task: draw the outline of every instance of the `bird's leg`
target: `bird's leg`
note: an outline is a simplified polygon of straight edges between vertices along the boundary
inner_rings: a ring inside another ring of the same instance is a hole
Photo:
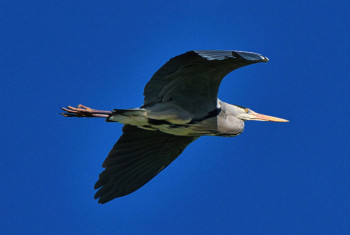
[[[68,106],[66,108],[64,107],[60,108],[65,112],[61,113],[59,113],[65,117],[96,117],[105,118],[109,117],[112,113],[112,111],[97,110],[93,109],[90,108],[80,104],[76,107]]]

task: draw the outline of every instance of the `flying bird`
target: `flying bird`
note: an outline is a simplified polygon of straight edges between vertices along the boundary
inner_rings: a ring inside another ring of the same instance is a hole
[[[217,97],[220,84],[223,78],[232,71],[241,67],[260,62],[267,62],[268,58],[256,53],[241,51],[207,50],[194,50],[172,58],[155,73],[144,89],[144,103],[140,108],[124,109],[115,109],[113,111],[95,110],[80,104],[76,107],[66,106],[61,114],[66,117],[94,117],[105,118],[107,122],[118,122],[124,124],[122,135],[109,153],[103,164],[104,169],[94,187],[97,191],[94,198],[100,203],[105,203],[115,198],[130,194],[148,182],[180,155],[189,144],[201,136],[217,136],[232,137],[241,134],[244,128],[244,121],[250,120],[282,122],[289,122],[285,119],[259,114],[248,108],[223,102]]]

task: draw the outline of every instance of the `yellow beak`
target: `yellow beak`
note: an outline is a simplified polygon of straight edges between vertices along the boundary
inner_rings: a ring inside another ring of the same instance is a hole
[[[276,117],[265,115],[253,112],[253,113],[249,114],[251,115],[253,120],[267,121],[280,122],[289,122],[289,120],[284,119]]]

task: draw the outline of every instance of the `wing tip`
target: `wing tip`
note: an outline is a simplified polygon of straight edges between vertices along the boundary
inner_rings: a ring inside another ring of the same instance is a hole
[[[239,59],[239,58],[243,59],[247,61],[250,61],[254,63],[261,62],[268,62],[269,60],[268,58],[257,53],[244,51],[228,50],[194,50],[193,52],[202,57],[210,61],[213,60],[218,60],[235,59]]]
[[[135,191],[129,192],[118,192],[114,190],[105,190],[104,186],[103,186],[95,193],[94,198],[94,199],[98,199],[98,203],[100,204],[104,204],[116,198],[122,197],[127,195]]]

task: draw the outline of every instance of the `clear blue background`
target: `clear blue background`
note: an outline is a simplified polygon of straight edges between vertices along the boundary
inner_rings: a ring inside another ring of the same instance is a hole
[[[0,234],[350,234],[350,175],[349,126],[350,4],[349,0],[331,1],[250,1],[187,1],[30,1],[2,0],[0,10],[0,49],[1,149],[0,166],[1,188],[0,199],[1,205]],[[178,159],[147,185],[131,195],[100,205],[93,198],[93,186],[102,170],[101,163],[121,134],[121,124],[107,123],[100,119],[66,119],[58,115],[60,106],[82,104],[99,109],[128,108],[141,106],[143,87],[155,71],[170,58],[193,49],[232,49],[258,52],[270,58],[270,63],[253,65],[235,71],[223,80],[219,95],[226,102],[246,106],[258,112],[290,119],[291,123],[247,122],[245,132],[235,138],[203,137],[191,144]]]

